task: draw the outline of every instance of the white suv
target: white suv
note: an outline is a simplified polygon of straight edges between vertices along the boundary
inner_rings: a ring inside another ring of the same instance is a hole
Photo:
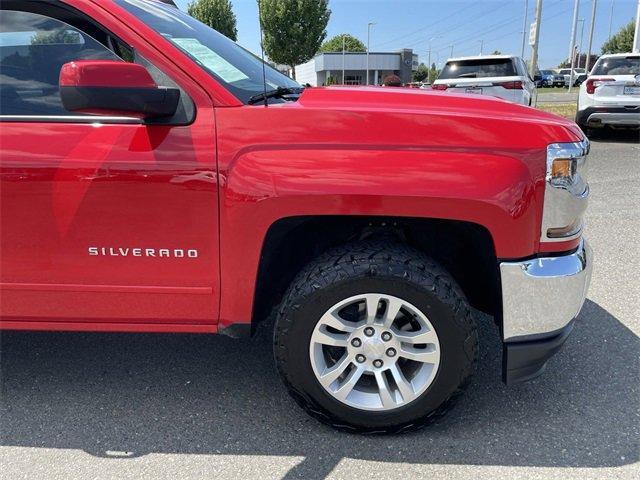
[[[576,122],[586,133],[588,129],[606,126],[623,127],[640,127],[640,53],[617,54],[604,55],[597,61],[586,80],[580,87]]]
[[[432,84],[432,89],[455,93],[478,94],[494,96],[508,101],[530,106],[535,92],[535,83],[528,73],[525,63],[520,57],[507,55],[491,55],[483,56],[452,58],[447,61],[437,80]]]

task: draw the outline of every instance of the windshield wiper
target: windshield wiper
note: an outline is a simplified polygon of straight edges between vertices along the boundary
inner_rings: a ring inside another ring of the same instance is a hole
[[[254,104],[266,100],[270,98],[281,98],[290,95],[300,95],[304,89],[303,87],[278,87],[278,88],[257,94],[250,97],[247,103],[250,104]]]
[[[477,73],[473,72],[469,72],[471,73],[465,73],[460,75],[459,74],[457,78],[477,78]]]

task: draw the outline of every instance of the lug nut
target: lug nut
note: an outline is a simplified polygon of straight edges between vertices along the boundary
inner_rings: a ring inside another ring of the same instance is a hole
[[[390,341],[392,337],[392,334],[389,332],[383,332],[381,336],[382,340],[386,341]]]
[[[375,330],[371,327],[366,327],[364,330],[365,335],[369,337],[373,336],[375,332]]]
[[[379,359],[375,359],[377,360],[374,360],[373,365],[377,368],[381,368],[383,365],[383,361]]]
[[[397,353],[395,349],[393,348],[388,348],[386,352],[387,356],[391,357],[395,357]]]
[[[356,357],[356,361],[359,363],[364,363],[366,361],[366,357],[364,355],[360,354],[359,353]]]
[[[359,338],[355,338],[351,341],[351,345],[356,348],[361,346],[362,344],[361,340]]]

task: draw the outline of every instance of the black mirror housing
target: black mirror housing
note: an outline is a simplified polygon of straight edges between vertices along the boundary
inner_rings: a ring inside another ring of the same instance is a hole
[[[118,115],[129,113],[139,116],[144,119],[153,119],[172,116],[176,113],[180,97],[180,90],[175,88],[165,88],[161,87],[153,88],[113,87],[61,86],[60,93],[63,105],[69,111]]]

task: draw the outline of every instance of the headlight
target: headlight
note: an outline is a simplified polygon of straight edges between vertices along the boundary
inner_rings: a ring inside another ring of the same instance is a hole
[[[589,189],[586,179],[586,161],[589,149],[589,141],[585,138],[582,142],[550,144],[547,149],[547,167],[541,237],[541,242],[565,241],[577,238],[581,233],[583,224],[582,217],[587,205]]]

